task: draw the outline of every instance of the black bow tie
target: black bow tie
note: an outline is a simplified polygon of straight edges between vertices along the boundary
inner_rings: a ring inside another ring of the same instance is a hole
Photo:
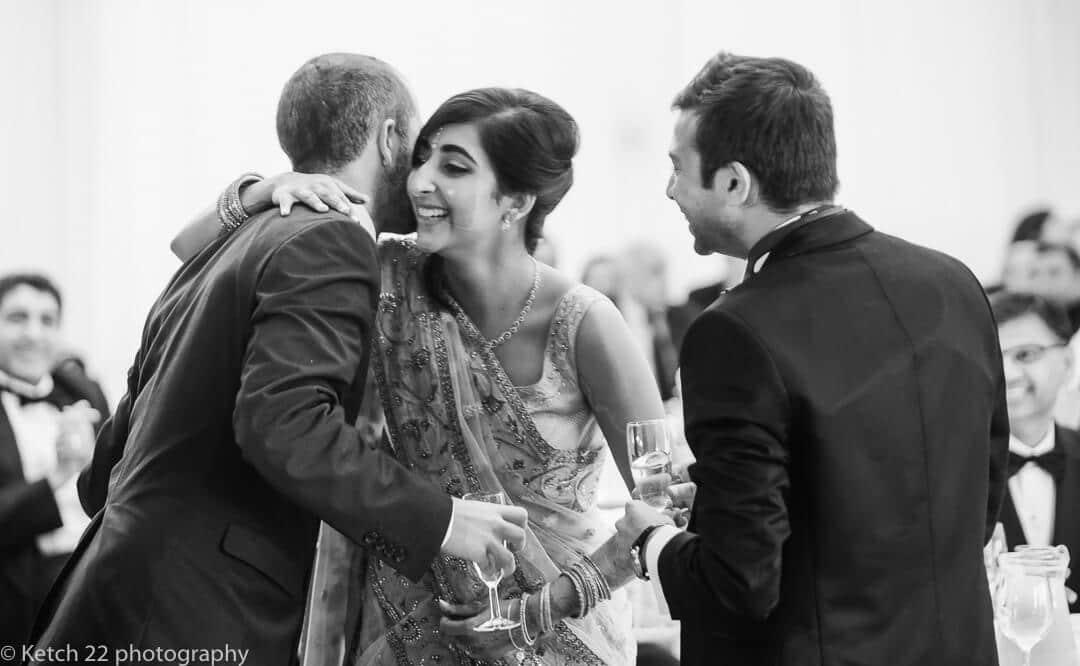
[[[1064,476],[1065,466],[1064,451],[1060,446],[1056,446],[1050,451],[1039,455],[1027,457],[1019,455],[1011,451],[1009,453],[1009,477],[1013,476],[1026,464],[1030,462],[1034,463],[1050,474],[1056,483],[1060,483]]]
[[[43,403],[50,404],[56,404],[53,394],[40,397],[28,397],[20,394],[16,394],[20,402],[20,406],[26,406],[26,405]]]
[[[59,407],[56,392],[52,390],[48,395],[37,397],[30,397],[18,392],[0,388],[0,392],[6,392],[11,394],[18,398],[20,407],[28,405],[41,403],[52,404]]]

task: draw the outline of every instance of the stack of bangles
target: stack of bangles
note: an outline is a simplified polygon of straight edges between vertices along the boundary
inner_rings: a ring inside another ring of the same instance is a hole
[[[581,560],[563,573],[570,581],[576,591],[580,604],[580,612],[573,617],[582,618],[588,615],[599,603],[611,599],[611,588],[605,577],[593,560],[583,553]]]
[[[245,186],[263,179],[261,175],[254,173],[245,173],[227,187],[218,198],[217,205],[218,219],[223,229],[227,233],[234,231],[238,228],[248,219],[249,215],[242,205],[240,197],[240,190]]]
[[[549,634],[554,631],[555,625],[552,612],[551,593],[551,583],[543,586],[540,591],[534,594],[523,592],[518,607],[518,619],[524,645],[519,645],[513,634],[513,629],[509,632],[512,645],[519,651],[528,651],[541,636]],[[573,618],[582,618],[588,615],[599,603],[611,599],[611,588],[606,578],[592,559],[583,554],[581,560],[562,573],[571,583],[579,600],[580,610]],[[538,597],[538,627],[529,627],[527,607],[529,599],[534,596]]]

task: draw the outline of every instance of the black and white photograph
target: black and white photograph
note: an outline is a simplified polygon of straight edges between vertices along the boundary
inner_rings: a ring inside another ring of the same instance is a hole
[[[54,664],[276,666],[1080,666],[1080,410],[1080,1],[1040,0],[542,2],[282,0],[0,0],[2,82],[0,207],[0,666]]]

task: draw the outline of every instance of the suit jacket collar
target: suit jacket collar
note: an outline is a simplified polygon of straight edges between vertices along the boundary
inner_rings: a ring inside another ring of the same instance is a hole
[[[769,258],[757,273],[767,270],[769,266],[784,258],[806,253],[855,239],[874,230],[871,226],[850,211],[841,208],[840,212],[801,223],[797,222],[785,227],[780,228],[762,238],[748,253],[748,269],[752,267],[754,262],[763,254],[768,251]]]
[[[24,481],[21,458],[15,438],[6,410],[0,404],[0,486],[4,480],[20,482]]]

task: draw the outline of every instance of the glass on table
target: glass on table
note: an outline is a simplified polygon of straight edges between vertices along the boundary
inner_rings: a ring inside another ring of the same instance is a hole
[[[498,586],[503,576],[503,570],[489,561],[487,562],[473,562],[473,566],[479,579],[484,583],[488,590],[490,616],[488,620],[473,629],[479,632],[490,632],[515,628],[521,623],[502,617],[498,594]],[[503,491],[493,493],[470,493],[463,496],[463,500],[477,501],[505,505],[511,504]]]
[[[640,498],[649,505],[661,509],[669,509],[672,505],[668,492],[672,479],[670,442],[668,436],[667,422],[662,419],[628,421],[626,433],[627,445],[632,457],[631,469]]]

